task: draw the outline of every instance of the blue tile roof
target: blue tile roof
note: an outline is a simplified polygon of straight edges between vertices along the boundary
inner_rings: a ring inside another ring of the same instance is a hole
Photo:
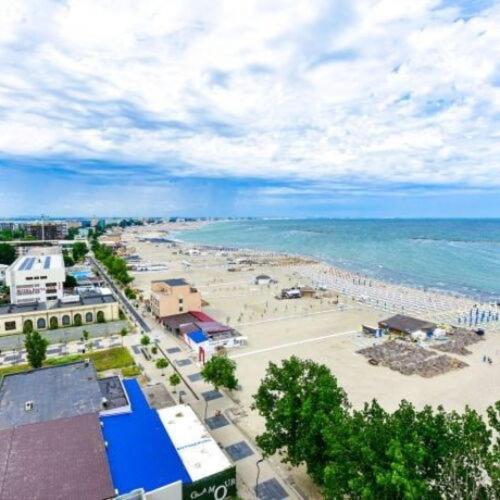
[[[194,342],[199,343],[205,342],[208,338],[201,330],[196,330],[198,331],[191,332],[187,334],[189,338],[191,338]]]
[[[142,488],[146,491],[150,491],[173,482],[180,480],[184,483],[190,483],[191,479],[159,417],[158,412],[150,407],[137,381],[132,380],[124,380],[124,385],[129,397],[132,408],[131,413],[106,417],[102,417],[104,439],[108,443],[107,452],[113,483],[119,494],[127,493],[135,489]]]

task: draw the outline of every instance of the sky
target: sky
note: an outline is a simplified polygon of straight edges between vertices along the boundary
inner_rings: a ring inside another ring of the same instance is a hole
[[[500,217],[500,0],[286,0],[261,1],[173,0],[0,0],[0,217],[44,214],[54,216],[171,216],[412,217]]]

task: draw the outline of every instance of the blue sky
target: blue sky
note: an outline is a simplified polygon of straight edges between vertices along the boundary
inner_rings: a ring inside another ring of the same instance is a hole
[[[20,0],[0,4],[0,217],[27,215],[152,215],[402,217],[500,217],[500,0],[431,0],[227,1],[99,0]]]

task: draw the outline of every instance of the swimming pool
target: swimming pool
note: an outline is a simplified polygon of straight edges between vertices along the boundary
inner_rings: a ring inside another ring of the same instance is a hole
[[[90,271],[75,271],[68,273],[71,275],[78,281],[82,281],[86,280],[92,276],[92,272]]]

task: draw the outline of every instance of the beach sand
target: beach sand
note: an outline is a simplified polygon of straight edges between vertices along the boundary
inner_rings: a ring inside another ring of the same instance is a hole
[[[310,261],[269,254],[238,251],[224,253],[214,250],[203,250],[201,255],[179,254],[179,248],[170,248],[166,245],[138,241],[138,234],[128,233],[129,245],[146,261],[168,263],[168,270],[157,273],[135,273],[134,286],[140,289],[145,299],[149,297],[150,282],[155,279],[184,278],[199,289],[208,303],[204,309],[207,313],[223,323],[228,323],[247,338],[247,346],[228,352],[237,364],[237,375],[243,389],[236,396],[248,415],[238,423],[253,438],[263,430],[263,420],[251,410],[252,398],[265,374],[269,362],[277,363],[293,355],[313,360],[328,366],[346,392],[353,406],[357,408],[374,398],[387,410],[394,410],[402,399],[409,400],[420,408],[428,404],[435,406],[442,405],[447,409],[463,410],[466,404],[482,412],[500,397],[500,331],[487,331],[485,340],[469,347],[472,354],[465,356],[451,355],[467,363],[468,367],[430,378],[424,378],[416,375],[406,376],[383,366],[372,366],[356,351],[380,341],[360,333],[362,324],[372,325],[393,314],[371,304],[362,303],[334,290],[329,298],[318,299],[278,300],[274,297],[285,287],[312,284],[319,265]],[[315,498],[318,493],[301,469],[285,469],[284,474],[291,474],[297,485]],[[236,272],[228,272],[228,262],[242,258],[249,258],[259,262],[254,264],[229,265],[242,269]],[[277,284],[259,286],[254,284],[255,276],[265,274],[277,280]],[[484,354],[493,359],[492,365],[483,362]],[[454,303],[445,297],[446,307],[454,307]],[[412,298],[410,289],[408,299],[411,303]]]

